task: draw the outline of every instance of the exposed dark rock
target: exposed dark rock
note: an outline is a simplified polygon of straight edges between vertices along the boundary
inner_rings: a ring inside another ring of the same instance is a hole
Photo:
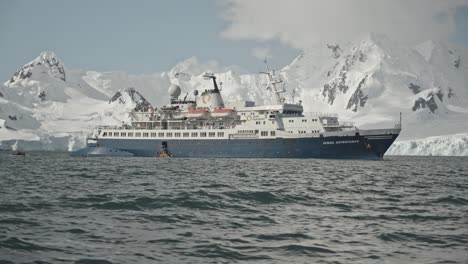
[[[439,89],[436,94],[440,101],[443,101],[444,94],[443,93],[440,89]]]
[[[109,101],[109,103],[114,102],[119,99],[120,99],[120,102],[123,103],[123,100],[121,99],[122,93],[121,95],[120,91],[117,91],[112,97]]]
[[[353,94],[352,95],[348,102],[347,109],[351,109],[352,107],[352,111],[357,112],[358,106],[360,107],[364,107],[368,98],[369,97],[363,93],[362,88],[365,84],[367,80],[368,76],[367,74],[360,82],[357,88]]]
[[[54,57],[53,57],[49,59],[44,60],[46,61],[44,62],[51,68],[56,68],[60,74],[59,77],[61,79],[64,81],[66,81],[65,71],[63,67],[58,60]],[[37,64],[40,65],[40,62]]]
[[[339,45],[333,45],[327,44],[327,46],[331,51],[332,49],[333,54],[333,58],[337,59],[338,58],[341,56],[342,50]]]
[[[457,58],[454,62],[454,67],[458,69],[460,67],[460,63],[461,59],[459,56],[458,59]]]
[[[354,64],[356,57],[348,55],[346,58],[344,63],[340,70],[338,78],[334,79],[329,83],[324,85],[324,87],[322,91],[322,95],[326,98],[329,104],[332,105],[336,97],[337,90],[343,93],[344,94],[348,91],[349,87],[346,83],[347,79],[347,73],[352,65]]]
[[[14,73],[13,77],[9,80],[9,83],[12,83],[16,81],[17,80],[24,80],[31,77],[32,76],[32,72],[30,71],[30,67],[24,68],[26,67],[21,68],[21,69]]]
[[[435,100],[434,96],[431,96],[429,100],[426,101],[427,106],[432,113],[434,113],[438,108],[437,104]]]
[[[44,102],[46,98],[46,96],[45,91],[41,91],[39,95],[38,94],[38,98],[40,98],[42,102]]]
[[[0,97],[4,97],[4,96],[0,91]]]
[[[346,93],[349,88],[346,84],[346,80],[347,76],[346,77],[346,72],[341,72],[340,75],[339,82],[333,81],[329,84],[325,84],[323,89],[322,94],[324,97],[328,98],[328,102],[331,106],[332,105],[336,97],[336,93],[337,89],[343,93],[343,94]]]
[[[435,96],[432,92],[428,94],[426,98],[419,97],[415,102],[414,106],[412,108],[413,111],[415,111],[419,109],[423,109],[428,108],[431,113],[434,113],[438,108],[437,104],[435,100]]]
[[[367,58],[367,56],[361,51],[359,51],[356,56],[357,56],[360,62],[365,62]]]
[[[449,90],[447,95],[449,99],[450,98],[452,97],[455,96],[455,94],[452,88],[450,87],[447,89]]]
[[[16,114],[15,116],[10,115],[8,116],[10,120],[15,121],[17,120]]]
[[[421,87],[420,86],[413,83],[410,83],[408,87],[410,89],[411,89],[414,94],[416,94],[420,92],[421,91]]]
[[[118,91],[109,101],[109,103],[115,102],[118,101],[118,103],[124,104],[126,103],[123,97],[123,93],[127,93],[130,97],[132,101],[136,103],[136,105],[133,111],[140,112],[144,111],[148,111],[149,108],[152,107],[150,103],[134,88],[132,87],[128,87],[130,88],[125,88],[122,92]]]
[[[347,76],[347,72],[345,71],[340,73],[340,82],[338,84],[337,88],[344,94],[348,91],[349,87],[350,86],[346,85]]]
[[[336,96],[336,88],[331,86],[330,84],[325,84],[323,89],[322,94],[324,97],[328,98],[328,102],[329,104],[333,104],[334,101]]]
[[[426,100],[422,98],[418,98],[415,102],[413,108],[412,106],[412,111],[415,111],[422,108],[426,108]]]

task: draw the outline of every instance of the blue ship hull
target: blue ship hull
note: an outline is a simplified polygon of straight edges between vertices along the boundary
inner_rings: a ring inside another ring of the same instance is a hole
[[[342,136],[298,138],[254,139],[191,140],[176,140],[170,139],[166,140],[154,139],[98,139],[96,144],[90,145],[83,149],[72,153],[72,156],[122,156],[122,153],[130,153],[126,156],[155,157],[159,156],[163,142],[167,143],[167,148],[172,157],[195,158],[313,158],[336,159],[360,159],[377,160],[382,159],[384,154],[399,134],[383,134],[368,136]]]

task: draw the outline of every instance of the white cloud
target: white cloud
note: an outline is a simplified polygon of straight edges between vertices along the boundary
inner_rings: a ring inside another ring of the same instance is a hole
[[[272,57],[271,49],[268,47],[256,47],[252,49],[252,55],[257,58],[261,60],[267,59],[271,59]]]
[[[225,37],[231,39],[250,39],[263,41],[276,38],[295,48],[303,49],[322,42],[339,42],[352,40],[370,32],[382,33],[397,41],[412,44],[430,39],[435,40],[448,40],[455,31],[454,13],[457,6],[468,5],[468,0],[328,0],[324,1],[308,0],[226,0],[224,17],[230,24],[221,34]]]

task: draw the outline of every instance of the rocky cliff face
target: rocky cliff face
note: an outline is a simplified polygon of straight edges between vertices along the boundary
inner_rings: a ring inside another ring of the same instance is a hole
[[[127,105],[129,102],[132,106],[133,104],[135,105],[132,110],[137,112],[148,111],[148,109],[153,106],[135,89],[136,88],[130,87],[121,90],[115,93],[109,101],[109,104],[114,103],[122,104],[123,105]]]

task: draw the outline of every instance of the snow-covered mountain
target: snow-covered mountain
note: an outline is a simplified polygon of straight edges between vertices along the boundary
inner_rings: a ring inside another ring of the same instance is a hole
[[[99,90],[88,84],[79,72],[70,71],[59,61],[53,52],[43,52],[40,56],[17,71],[12,78],[4,83],[0,88],[0,148],[7,149],[19,139],[19,146],[28,149],[73,150],[83,146],[86,136],[93,127],[100,125],[119,125],[130,122],[129,110],[149,104],[146,99],[132,88],[124,88],[114,91]],[[108,93],[114,94],[109,97]]]
[[[456,124],[467,117],[468,109],[468,72],[466,52],[442,43],[428,42],[414,48],[401,46],[384,37],[372,34],[359,41],[345,45],[332,45],[307,51],[284,69],[284,74],[292,86],[296,88],[312,111],[328,111],[340,113],[342,117],[353,120],[361,126],[387,126],[396,122],[400,111],[404,114],[402,138],[417,138],[468,131],[466,125]]]
[[[444,43],[429,41],[414,47],[406,47],[393,42],[384,36],[371,34],[354,42],[313,47],[299,55],[296,59],[279,71],[287,86],[286,98],[290,101],[302,100],[305,110],[311,112],[335,112],[340,114],[342,120],[354,121],[359,127],[389,127],[398,122],[399,112],[403,112],[403,130],[400,140],[392,149],[394,154],[428,154],[400,144],[442,144],[453,139],[457,148],[464,144],[459,137],[451,135],[468,133],[468,56],[466,50]],[[238,67],[222,67],[215,62],[201,63],[195,58],[190,58],[177,64],[170,71],[149,75],[132,75],[121,72],[101,72],[78,70],[68,70],[52,52],[44,52],[36,59],[24,66],[0,88],[0,148],[8,148],[18,140],[36,140],[38,148],[71,150],[82,146],[86,134],[95,125],[116,125],[129,121],[128,111],[143,104],[162,105],[168,102],[167,88],[173,83],[177,83],[190,98],[194,89],[201,90],[212,85],[201,76],[205,72],[213,72],[217,75],[225,101],[254,100],[258,103],[268,103],[271,96],[266,89],[267,81],[263,74],[246,74]],[[445,140],[421,140],[435,135]],[[455,150],[454,154],[467,153]]]

